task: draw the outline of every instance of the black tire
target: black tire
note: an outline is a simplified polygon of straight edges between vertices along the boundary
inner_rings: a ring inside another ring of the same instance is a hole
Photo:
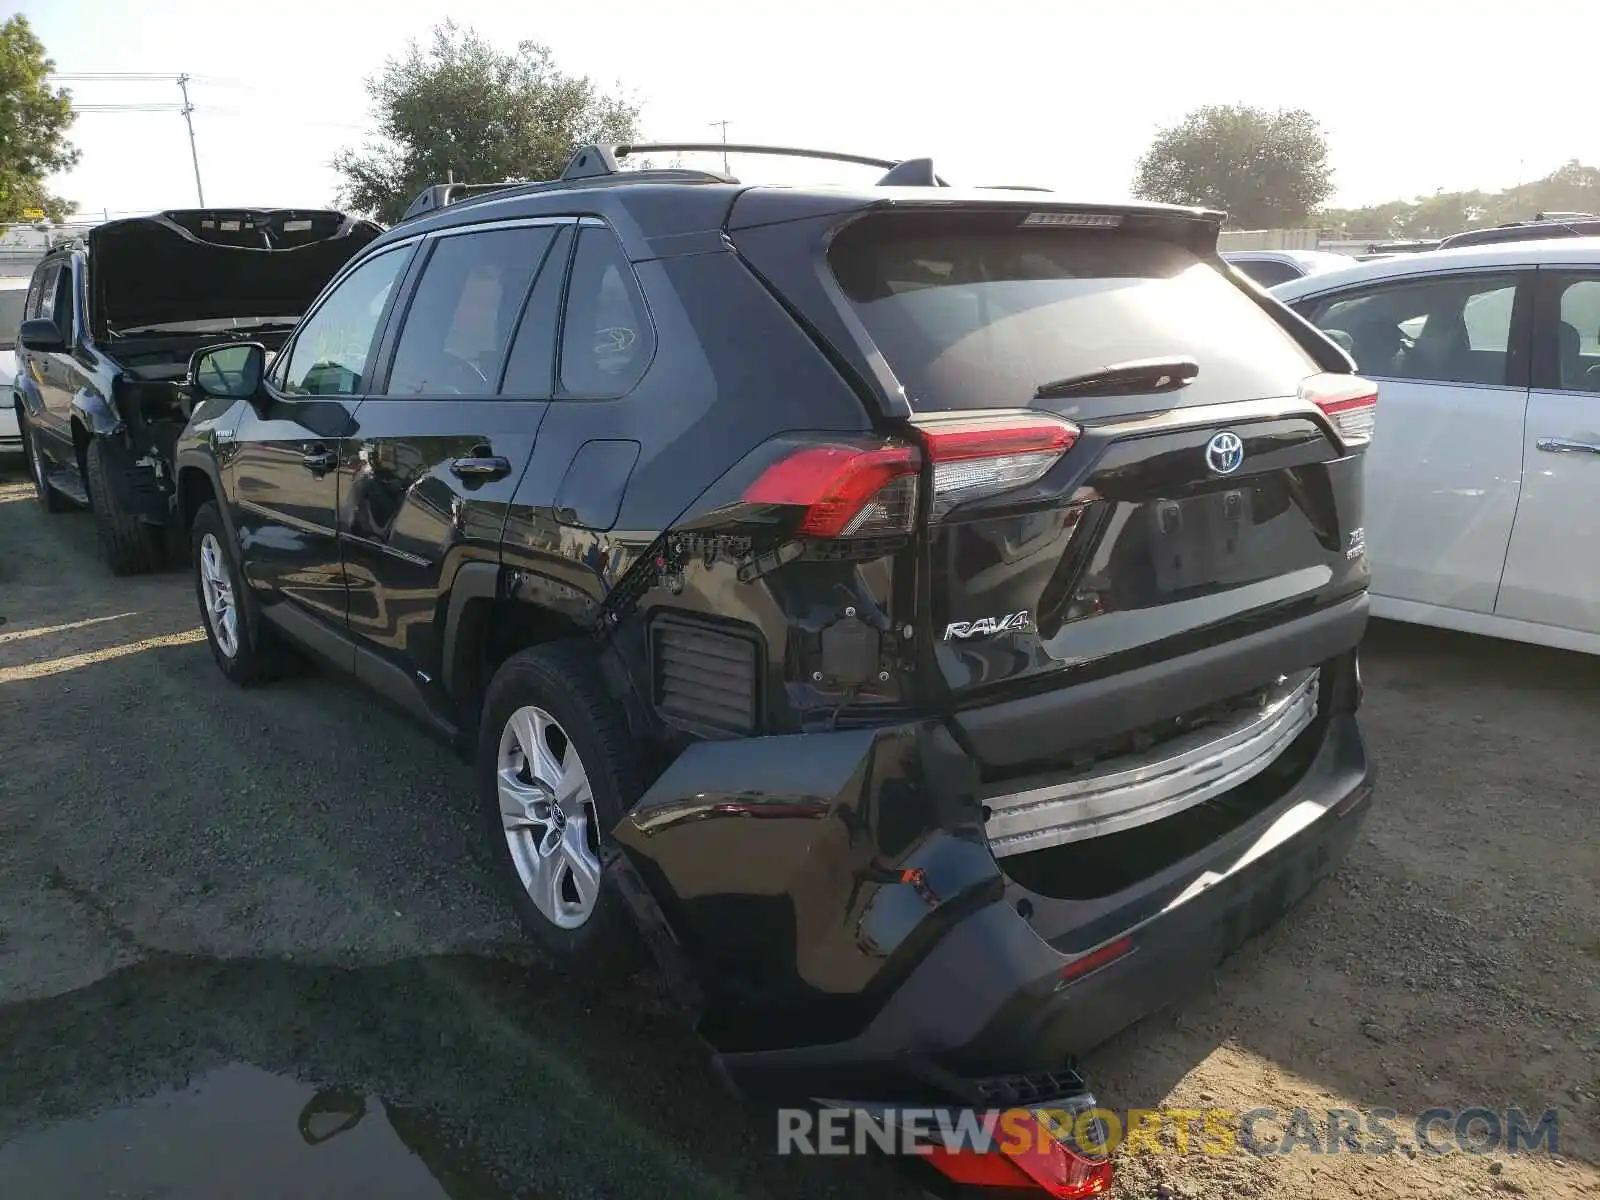
[[[113,575],[122,576],[147,573],[159,570],[164,564],[164,541],[161,531],[118,509],[108,475],[103,446],[98,438],[91,438],[86,455],[85,483],[103,556]]]
[[[247,605],[251,602],[235,557],[236,553],[215,500],[201,504],[191,528],[191,562],[200,614],[210,648],[218,667],[229,680],[241,686],[251,686],[281,677],[296,660],[286,646],[259,620],[252,621]],[[228,581],[235,608],[235,643],[231,652],[220,642],[207,595],[202,556],[207,536],[213,539],[219,553],[220,565]]]
[[[19,428],[23,444],[24,455],[37,502],[48,513],[63,513],[72,507],[70,500],[50,486],[44,477],[43,460],[36,444],[36,432],[19,410],[18,416]]]
[[[501,740],[510,719],[520,709],[537,706],[555,719],[578,754],[589,781],[594,809],[587,822],[600,863],[604,864],[612,830],[643,791],[638,755],[627,728],[623,711],[604,686],[591,648],[584,641],[568,640],[533,647],[509,657],[496,672],[486,692],[480,725],[476,764],[479,796],[495,865],[524,929],[554,960],[558,969],[579,969],[590,977],[617,978],[639,961],[641,944],[624,899],[604,876],[592,912],[578,928],[562,928],[547,917],[534,902],[517,869],[501,817],[498,782]]]

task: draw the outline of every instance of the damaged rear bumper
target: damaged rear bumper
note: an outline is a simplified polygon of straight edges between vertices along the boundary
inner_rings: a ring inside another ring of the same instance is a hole
[[[1281,795],[1201,848],[1121,890],[1086,900],[1059,899],[1029,890],[1007,876],[989,847],[975,769],[941,723],[696,744],[667,771],[616,830],[617,838],[702,994],[701,1028],[730,1084],[746,1095],[770,1100],[833,1096],[904,1103],[910,1096],[966,1103],[986,1079],[1047,1075],[1168,1000],[1302,896],[1349,851],[1370,803],[1374,774],[1354,719],[1353,684],[1342,700],[1305,730],[1308,763]]]

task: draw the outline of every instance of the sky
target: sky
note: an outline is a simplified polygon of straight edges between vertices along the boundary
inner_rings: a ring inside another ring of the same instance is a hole
[[[188,72],[201,179],[208,205],[329,206],[340,182],[329,162],[342,147],[362,145],[370,127],[364,81],[448,15],[507,48],[526,38],[549,46],[559,67],[640,101],[644,135],[655,140],[715,140],[725,119],[730,140],[818,147],[893,158],[932,156],[945,178],[964,184],[1033,183],[1093,200],[1127,196],[1136,161],[1158,129],[1203,103],[1239,103],[1310,110],[1327,132],[1339,206],[1475,187],[1498,189],[1545,174],[1571,157],[1600,165],[1592,82],[1582,70],[1553,68],[1551,35],[1581,15],[1575,0],[1521,0],[1512,19],[1489,22],[1432,0],[1295,3],[1038,0],[814,0],[781,6],[707,0],[512,1],[490,0],[279,0],[239,7],[208,0],[25,0],[21,6],[61,73],[150,73],[169,79],[72,83],[76,104],[176,103],[175,74]],[[92,217],[194,205],[195,181],[183,118],[170,112],[84,112],[70,131],[82,161],[50,184]],[[853,169],[746,159],[733,161],[733,172],[748,181],[847,178]]]

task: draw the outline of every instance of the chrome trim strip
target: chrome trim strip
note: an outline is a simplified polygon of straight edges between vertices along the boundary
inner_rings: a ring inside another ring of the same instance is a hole
[[[1267,768],[1316,717],[1320,672],[1313,670],[1282,681],[1262,707],[1168,741],[1143,754],[1129,754],[1097,765],[1086,773],[1073,773],[1021,791],[997,791],[979,798],[991,812],[986,827],[991,851],[997,858],[1106,835],[1172,816],[1244,783]]]

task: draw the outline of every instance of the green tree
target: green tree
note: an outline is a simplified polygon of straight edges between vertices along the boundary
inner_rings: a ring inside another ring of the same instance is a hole
[[[1370,238],[1374,240],[1442,237],[1456,232],[1534,218],[1541,212],[1575,212],[1600,213],[1600,169],[1584,165],[1574,158],[1542,178],[1498,192],[1475,190],[1448,192],[1350,209],[1328,209],[1320,216],[1325,232],[1353,239]]]
[[[1143,198],[1224,210],[1231,228],[1292,228],[1307,225],[1312,213],[1333,190],[1325,136],[1314,118],[1304,110],[1269,111],[1242,105],[1212,105],[1193,110],[1179,123],[1161,130],[1138,164],[1133,192]]]
[[[382,74],[366,83],[374,108],[377,138],[360,151],[345,148],[332,163],[342,175],[341,203],[391,223],[427,185],[448,180],[479,183],[555,178],[578,146],[593,141],[626,142],[637,138],[638,106],[626,98],[602,93],[589,79],[560,72],[546,47],[526,40],[510,53],[499,51],[471,29],[448,20],[434,29],[431,44],[425,50],[413,41],[404,56],[388,61]]]
[[[60,220],[76,208],[71,202],[49,194],[44,186],[47,175],[73,167],[80,153],[64,139],[73,118],[69,91],[50,88],[47,78],[55,66],[23,15],[14,15],[0,25],[0,221],[21,221],[33,210],[43,210],[50,219]]]

